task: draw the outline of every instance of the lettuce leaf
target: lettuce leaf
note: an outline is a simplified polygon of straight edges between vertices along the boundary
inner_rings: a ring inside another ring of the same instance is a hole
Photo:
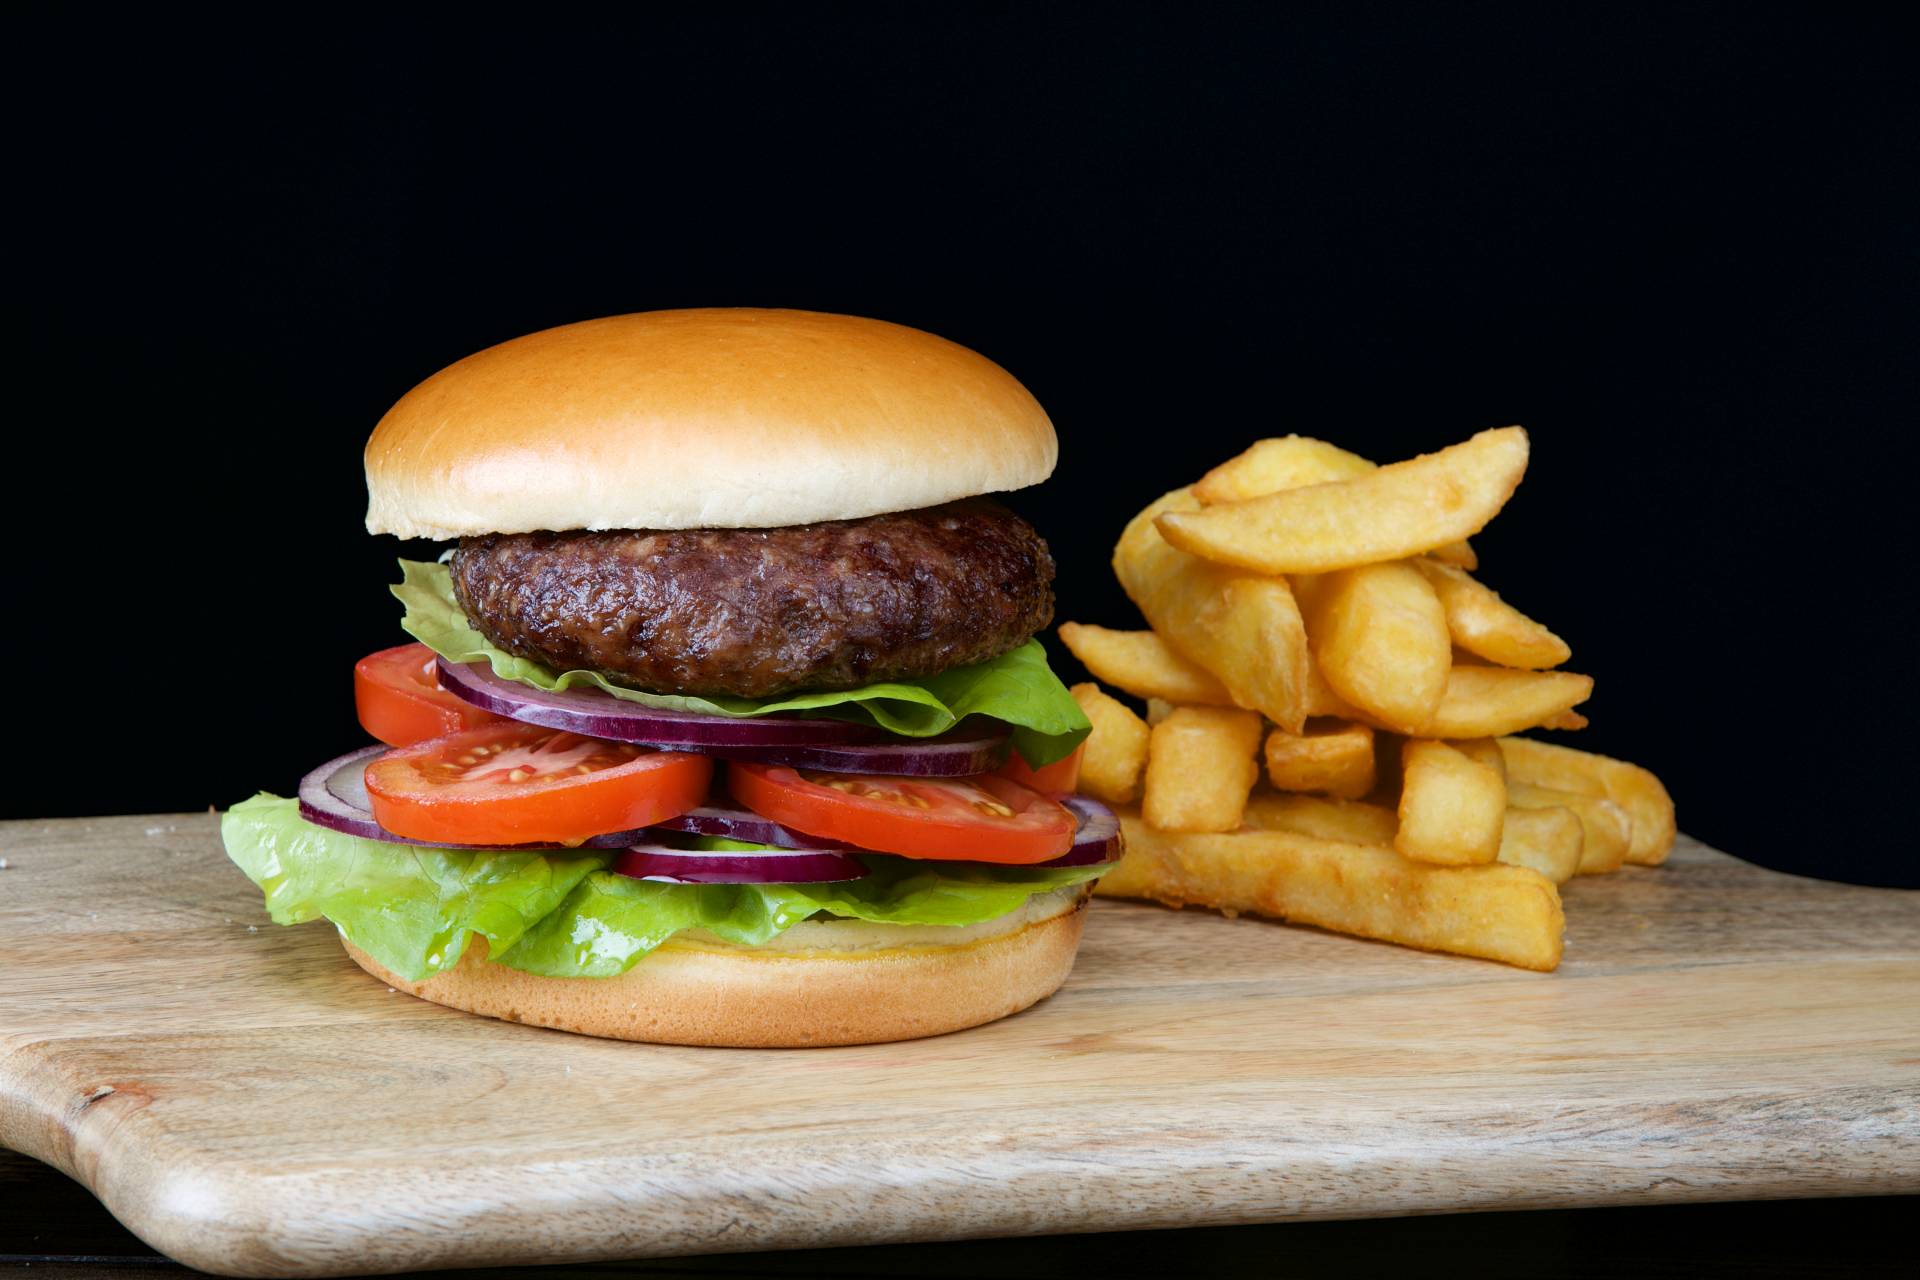
[[[905,736],[922,737],[943,733],[967,715],[984,715],[1014,725],[1013,747],[1034,768],[1065,758],[1092,728],[1074,698],[1049,667],[1040,641],[1034,639],[988,662],[957,668],[923,680],[880,682],[851,690],[801,693],[762,699],[727,696],[701,697],[655,694],[618,685],[593,670],[575,669],[557,673],[542,664],[505,653],[474,629],[455,597],[446,565],[400,560],[404,580],[390,589],[406,609],[402,628],[450,662],[488,661],[496,675],[550,691],[587,683],[623,700],[660,708],[744,717],[799,710],[866,722]]]
[[[992,920],[1019,908],[1029,897],[1097,878],[1110,864],[1063,869],[920,861],[880,855],[861,855],[871,874],[858,881],[803,885],[679,885],[640,880],[606,871],[611,856],[600,852],[442,850],[363,839],[311,825],[300,818],[296,801],[262,794],[232,807],[222,818],[222,838],[230,858],[264,891],[271,919],[284,925],[327,917],[348,940],[393,972],[412,981],[455,965],[475,933],[487,939],[490,960],[543,976],[604,977],[623,973],[678,931],[701,927],[731,942],[757,946],[817,912],[884,923],[963,926]]]

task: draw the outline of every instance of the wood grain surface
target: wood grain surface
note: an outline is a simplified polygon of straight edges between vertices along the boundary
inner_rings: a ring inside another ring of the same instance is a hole
[[[1671,864],[1568,885],[1569,960],[1544,976],[1256,921],[1102,901],[1073,977],[1059,995],[1008,1021],[934,1040],[844,1049],[740,1052],[604,1042],[470,1017],[395,994],[351,965],[324,924],[282,930],[267,923],[255,889],[223,858],[210,815],[7,823],[0,832],[0,1142],[62,1168],[156,1248],[193,1265],[230,1274],[303,1275],[1444,1211],[1920,1191],[1920,895],[1809,882],[1758,870],[1683,839]]]

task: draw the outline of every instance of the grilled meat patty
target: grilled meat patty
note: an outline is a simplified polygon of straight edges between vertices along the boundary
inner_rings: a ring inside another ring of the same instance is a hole
[[[767,529],[534,533],[465,538],[452,560],[453,588],[475,627],[500,648],[559,669],[590,667],[644,689],[663,693],[762,697],[800,690],[840,690],[883,680],[920,678],[994,657],[1020,644],[1051,621],[1053,562],[1045,543],[1027,522],[990,500],[973,499],[932,508],[851,520]]]

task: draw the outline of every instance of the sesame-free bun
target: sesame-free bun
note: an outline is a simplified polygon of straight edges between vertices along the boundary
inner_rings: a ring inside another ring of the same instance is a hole
[[[409,391],[380,421],[365,448],[369,532],[434,539],[540,530],[772,527],[909,510],[1040,483],[1054,468],[1057,446],[1051,422],[1027,389],[992,361],[943,338],[882,321],[804,311],[737,308],[646,312],[587,321],[530,334],[467,356]]]
[[[760,948],[737,946],[704,934],[679,935],[616,978],[546,978],[486,962],[486,942],[476,936],[456,966],[418,983],[401,979],[350,943],[344,945],[354,962],[393,988],[433,1002],[480,1015],[607,1038],[675,1044],[736,1047],[809,1047],[887,1042],[941,1034],[1001,1019],[1028,1007],[1059,989],[1072,967],[1085,916],[1086,890],[1078,886],[1029,899],[1026,907],[987,924],[960,928],[908,927],[844,920],[801,922]]]

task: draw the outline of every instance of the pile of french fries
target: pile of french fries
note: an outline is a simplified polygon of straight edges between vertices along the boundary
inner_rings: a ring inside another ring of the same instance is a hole
[[[1265,915],[1401,944],[1551,971],[1563,956],[1564,915],[1558,886],[1574,877],[1663,862],[1676,835],[1673,803],[1655,775],[1630,763],[1514,735],[1528,729],[1581,729],[1592,678],[1556,669],[1572,656],[1566,642],[1480,584],[1470,542],[1510,499],[1528,466],[1528,435],[1515,427],[1485,431],[1447,450],[1382,467],[1316,438],[1270,438],[1150,505],[1128,524],[1114,552],[1114,570],[1151,629],[1127,632],[1069,622],[1060,638],[1097,680],[1145,703],[1145,718],[1094,682],[1073,689],[1092,723],[1079,786],[1120,810],[1128,852],[1096,893]]]

